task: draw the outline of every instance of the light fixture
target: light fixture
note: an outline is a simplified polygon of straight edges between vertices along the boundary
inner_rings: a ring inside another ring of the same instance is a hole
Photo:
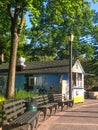
[[[68,40],[71,42],[73,42],[74,38],[74,36],[71,32],[68,36]]]

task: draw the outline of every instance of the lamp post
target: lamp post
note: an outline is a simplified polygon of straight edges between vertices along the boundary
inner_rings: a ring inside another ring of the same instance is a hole
[[[71,32],[68,36],[69,42],[69,99],[72,99],[72,44],[74,36]]]

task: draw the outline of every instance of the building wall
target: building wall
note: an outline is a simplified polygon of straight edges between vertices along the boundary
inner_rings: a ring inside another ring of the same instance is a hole
[[[60,87],[60,83],[62,79],[67,80],[68,80],[68,74],[41,74],[37,75],[33,75],[27,76],[21,75],[17,75],[15,81],[15,89],[25,89],[25,86],[28,87],[28,91],[30,87],[30,90],[35,91],[38,89],[43,88],[41,87],[46,87],[44,88],[48,91],[51,85],[55,86],[54,87],[54,90],[57,91],[59,91]]]
[[[15,89],[24,89],[24,85],[26,81],[25,80],[25,76],[23,75],[16,75],[15,80]]]

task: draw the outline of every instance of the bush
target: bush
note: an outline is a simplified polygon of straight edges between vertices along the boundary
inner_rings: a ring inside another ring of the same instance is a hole
[[[14,98],[18,98],[16,99],[21,98],[26,98],[35,96],[39,95],[37,93],[29,92],[23,90],[20,90],[16,91]]]
[[[1,92],[0,94],[0,102],[5,101],[5,97],[4,96]]]

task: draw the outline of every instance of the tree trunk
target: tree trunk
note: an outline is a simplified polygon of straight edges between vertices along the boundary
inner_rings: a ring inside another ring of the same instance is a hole
[[[7,82],[6,97],[9,98],[13,97],[14,96],[15,86],[15,81],[16,67],[16,63],[17,51],[18,45],[19,35],[23,27],[24,23],[24,12],[25,11],[21,10],[21,6],[19,5],[18,4],[16,8],[15,9],[14,14],[12,10],[11,4],[8,5],[9,17],[10,15],[12,25],[11,26],[11,49],[10,56],[9,69]],[[18,22],[19,22],[18,17],[19,19],[19,15],[21,15],[20,25]]]
[[[13,97],[14,95],[14,90],[15,92],[14,88],[15,90],[14,86],[15,80],[16,66],[16,57],[17,53],[18,41],[18,35],[15,31],[12,35],[11,46],[11,53],[9,67],[8,78],[7,82],[7,86],[6,97],[9,98]]]

